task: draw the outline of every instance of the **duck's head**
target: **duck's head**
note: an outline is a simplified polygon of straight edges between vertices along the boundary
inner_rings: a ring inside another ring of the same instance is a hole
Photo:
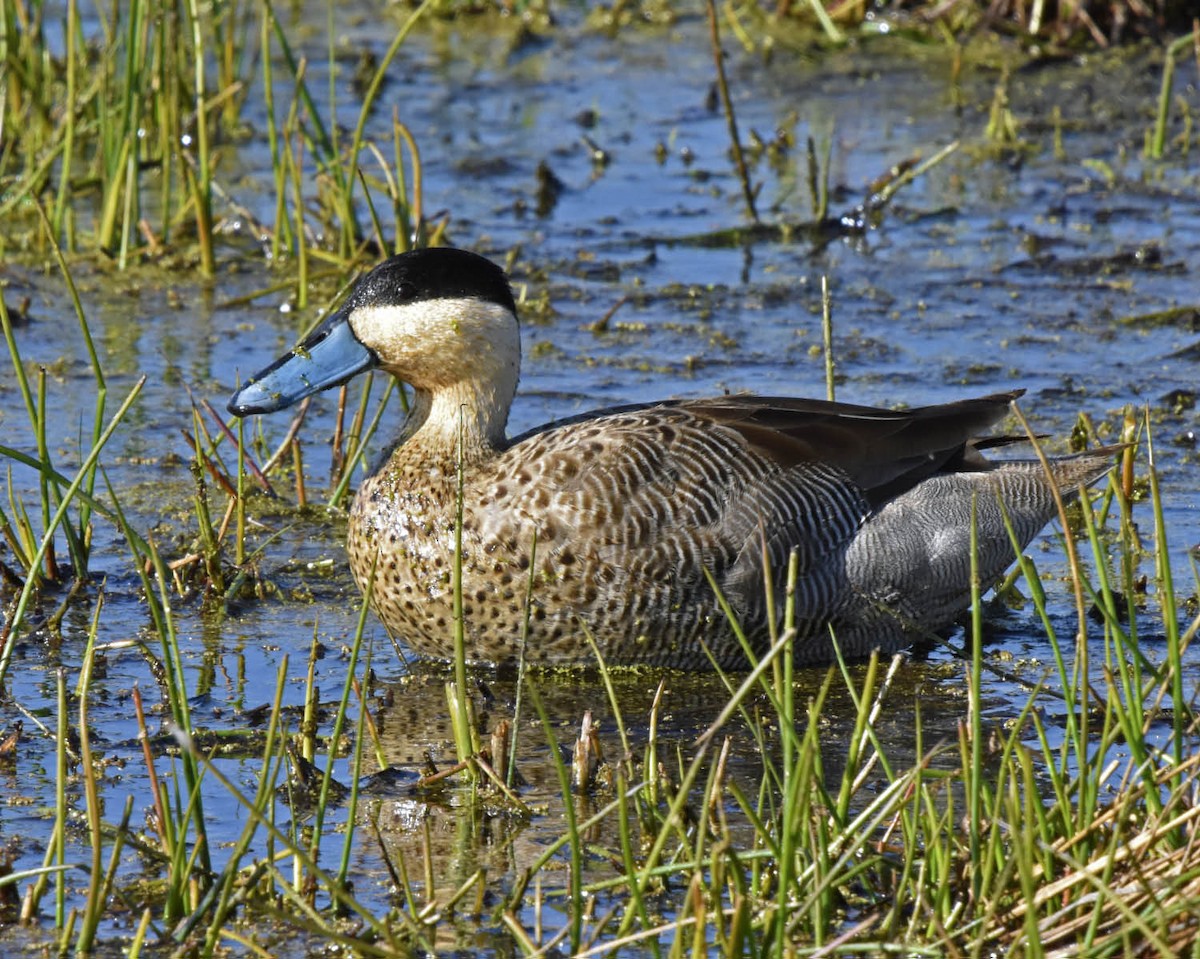
[[[377,366],[413,386],[419,393],[464,395],[477,394],[477,401],[506,410],[516,386],[520,349],[515,304],[506,274],[490,260],[470,252],[448,248],[430,248],[397,255],[380,264],[359,281],[342,305],[291,351],[249,379],[229,400],[228,411],[238,416],[273,412],[287,407],[316,392],[341,385],[360,372]]]

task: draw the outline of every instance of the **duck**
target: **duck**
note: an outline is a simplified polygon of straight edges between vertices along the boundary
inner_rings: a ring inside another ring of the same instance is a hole
[[[1103,477],[1114,464],[1111,447],[1039,462],[985,456],[1017,438],[987,435],[1024,391],[1015,390],[908,409],[887,409],[814,399],[739,394],[618,406],[578,415],[509,438],[506,428],[520,373],[520,326],[510,279],[490,258],[443,246],[394,255],[365,274],[335,310],[293,349],[244,382],[227,404],[236,417],[273,413],[374,367],[411,387],[410,411],[397,439],[358,488],[349,514],[347,552],[354,577],[389,633],[422,659],[452,659],[459,608],[466,659],[477,664],[547,666],[604,663],[684,669],[747,669],[769,649],[788,600],[793,608],[792,654],[799,665],[894,652],[949,630],[971,602],[971,526],[976,526],[978,575],[985,586],[998,578],[1056,514],[1056,487],[1069,497]]]

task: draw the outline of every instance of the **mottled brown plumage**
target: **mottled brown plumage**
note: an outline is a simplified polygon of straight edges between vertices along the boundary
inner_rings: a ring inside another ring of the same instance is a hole
[[[976,510],[984,582],[997,577],[1013,559],[1004,513],[1024,546],[1056,512],[1050,482],[1037,462],[988,461],[975,438],[1003,416],[1016,392],[900,412],[800,399],[739,396],[621,408],[582,416],[508,440],[504,429],[519,369],[519,332],[507,279],[489,261],[460,251],[429,250],[390,259],[365,278],[344,307],[298,350],[253,379],[229,404],[239,414],[268,411],[348,378],[359,366],[378,365],[415,388],[414,407],[399,442],[360,488],[352,510],[348,545],[352,569],[361,587],[372,583],[373,607],[391,632],[423,656],[450,657],[453,647],[455,542],[461,501],[462,602],[468,656],[485,662],[590,662],[589,631],[607,661],[698,668],[714,659],[728,668],[747,664],[707,577],[711,575],[759,651],[765,646],[768,617],[764,558],[781,605],[789,555],[796,554],[797,659],[816,662],[831,659],[830,625],[847,655],[902,648],[918,636],[947,627],[969,601],[971,508]],[[1069,493],[1105,474],[1111,450],[1053,461],[1054,480]]]

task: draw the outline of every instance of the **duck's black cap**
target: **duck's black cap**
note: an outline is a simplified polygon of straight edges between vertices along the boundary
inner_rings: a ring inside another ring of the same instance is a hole
[[[509,281],[503,270],[487,258],[471,252],[454,248],[443,247],[417,250],[397,255],[376,266],[358,283],[346,301],[344,309],[351,310],[367,306],[381,306],[449,298],[474,298],[502,306],[516,313],[515,303]]]

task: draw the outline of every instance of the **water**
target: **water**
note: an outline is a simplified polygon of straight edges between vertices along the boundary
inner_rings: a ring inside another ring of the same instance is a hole
[[[451,240],[501,257],[519,247],[514,280],[527,299],[523,377],[510,431],[605,405],[733,390],[822,396],[820,277],[830,278],[840,400],[917,405],[1024,386],[1026,415],[1059,449],[1080,413],[1111,431],[1128,403],[1151,414],[1176,569],[1189,570],[1185,550],[1200,541],[1194,478],[1196,311],[1165,323],[1143,318],[1196,301],[1194,267],[1200,260],[1200,210],[1194,161],[1144,162],[1139,151],[1159,78],[1152,50],[1015,70],[1008,88],[1022,146],[994,149],[982,137],[1004,53],[966,68],[955,84],[947,51],[898,40],[829,53],[779,44],[768,63],[725,41],[741,136],[792,144],[750,163],[764,221],[799,225],[811,221],[804,139],[830,145],[831,213],[851,211],[892,165],[960,140],[958,153],[904,189],[870,228],[853,236],[720,245],[714,234],[747,221],[723,115],[711,106],[712,62],[704,21],[690,14],[671,27],[628,29],[616,41],[585,28],[572,10],[548,40],[525,36],[511,23],[429,26],[417,32],[395,63],[367,134],[387,142],[393,105],[422,148],[426,212],[448,215]],[[221,409],[235,382],[289,346],[316,313],[291,310],[283,293],[229,305],[277,280],[245,230],[221,248],[216,282],[142,266],[122,275],[91,261],[72,265],[110,385],[109,409],[145,373],[146,391],[104,457],[106,472],[137,528],[175,558],[191,549],[193,484],[181,430],[193,428],[189,392]],[[303,663],[314,637],[328,652],[315,666],[322,702],[340,695],[358,600],[341,551],[345,522],[316,509],[262,520],[281,532],[258,563],[276,594],[226,610],[195,595],[175,601],[195,724],[231,732],[249,727],[248,711],[271,701],[282,659],[289,656],[286,705],[304,702]],[[91,734],[105,759],[108,815],[132,794],[141,808],[149,794],[130,704],[133,686],[157,701],[149,660],[128,640],[157,644],[123,540],[98,521],[94,570],[104,582],[98,642],[112,645],[93,690]],[[494,888],[503,890],[562,829],[554,811],[520,827],[463,810],[449,791],[443,803],[417,799],[400,787],[382,799],[386,840],[419,862],[422,820],[430,819],[448,889],[485,864]],[[56,274],[10,262],[8,302],[28,294],[30,322],[17,332],[25,363],[48,369],[57,461],[70,464],[91,423],[94,387],[69,303]],[[409,673],[373,621],[376,714],[390,762],[416,769],[428,751],[441,763],[450,756],[441,678]],[[99,585],[70,607],[58,634],[40,628],[18,639],[0,729],[27,715],[54,727],[56,669],[76,675]],[[19,759],[0,771],[0,835],[19,869],[40,865],[54,789],[54,742],[27,722]],[[904,666],[880,737],[899,760],[912,753],[911,704],[922,698],[928,743],[950,735],[964,710],[961,663],[935,649]],[[246,119],[258,136],[227,149],[218,175],[254,215],[268,222],[274,210],[259,95],[250,96]],[[1029,678],[1040,678],[1052,652],[1032,609],[990,609],[988,657]],[[685,745],[714,719],[727,693],[712,677],[670,677],[661,728]],[[348,77],[358,51],[384,52],[377,11],[342,4],[337,120],[352,123],[359,103]],[[547,682],[547,703],[561,741],[568,741],[585,707],[607,716],[605,692],[587,676]],[[555,808],[558,786],[536,723],[523,730],[522,763],[531,803]],[[307,428],[310,485],[322,487],[334,403],[318,399]],[[634,674],[621,681],[622,708],[640,742],[658,676]],[[20,397],[8,376],[0,380],[0,429],[7,444],[30,449]],[[359,894],[382,909],[390,900],[373,844],[356,848]],[[985,692],[990,717],[1011,718],[1027,696],[1018,684],[996,675]],[[209,806],[214,843],[235,839],[245,813],[215,790]],[[1051,582],[1054,618],[1064,636],[1074,632],[1069,587]],[[321,29],[306,43],[312,89],[327,89]],[[1066,567],[1052,533],[1031,548],[1051,579]],[[563,187],[539,213],[538,164],[546,164]],[[258,766],[252,754],[222,764],[247,789]],[[1150,618],[1143,626],[1143,651],[1162,656],[1162,630]],[[14,468],[16,494],[31,497],[36,481]],[[490,694],[500,716],[513,692],[501,682]],[[288,426],[284,415],[261,423],[276,442]],[[62,597],[49,595],[32,621],[40,623]],[[830,707],[831,742],[847,713]],[[479,946],[464,927],[458,948]],[[1194,80],[1176,90],[1195,103]],[[752,771],[749,745],[736,760]],[[613,310],[606,332],[592,326]],[[615,749],[611,721],[602,736]]]

